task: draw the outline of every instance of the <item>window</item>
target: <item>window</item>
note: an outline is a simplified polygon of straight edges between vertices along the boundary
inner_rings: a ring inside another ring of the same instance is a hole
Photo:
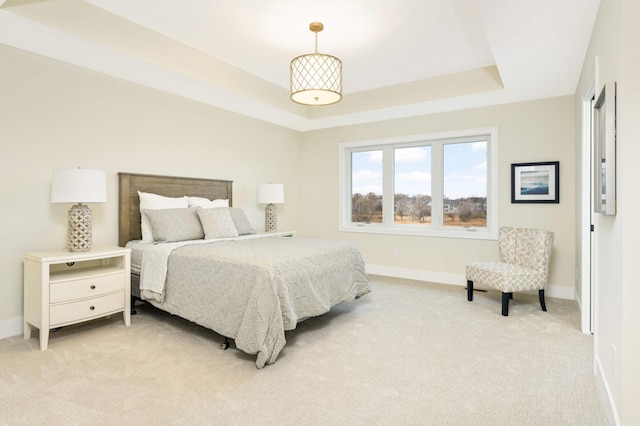
[[[341,143],[339,147],[340,167],[340,189],[341,231],[438,236],[464,238],[497,238],[497,128],[485,128],[435,134],[417,135],[408,137]]]

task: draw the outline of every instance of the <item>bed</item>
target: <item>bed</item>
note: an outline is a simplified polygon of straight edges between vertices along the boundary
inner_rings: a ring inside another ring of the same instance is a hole
[[[234,221],[238,235],[219,235],[210,232],[212,214],[239,213],[232,203],[232,181],[123,173],[119,173],[119,245],[132,248],[132,294],[163,310],[208,328],[225,337],[234,340],[237,348],[255,356],[258,369],[275,362],[286,343],[285,332],[296,328],[297,324],[307,318],[324,314],[339,303],[358,298],[370,292],[371,288],[360,253],[355,245],[342,241],[282,237],[247,231],[248,223]],[[207,209],[202,207],[150,211],[145,209],[141,216],[139,192],[165,197],[214,200],[227,200],[228,207]],[[183,240],[163,239],[163,243],[142,241],[142,215],[147,220],[151,219],[155,238],[162,234],[158,229],[164,229],[170,235],[183,226],[173,226],[173,220],[193,221],[193,214],[198,215],[205,238]],[[217,215],[214,230],[219,230]]]

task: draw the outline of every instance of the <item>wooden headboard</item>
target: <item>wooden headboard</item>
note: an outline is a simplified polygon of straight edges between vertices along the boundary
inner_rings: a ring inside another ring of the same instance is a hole
[[[230,207],[232,203],[232,181],[224,180],[139,174],[125,173],[118,173],[119,179],[119,245],[124,246],[128,241],[141,239],[141,218],[139,208],[139,197],[137,191],[147,192],[169,197],[193,196],[211,199],[228,199]]]

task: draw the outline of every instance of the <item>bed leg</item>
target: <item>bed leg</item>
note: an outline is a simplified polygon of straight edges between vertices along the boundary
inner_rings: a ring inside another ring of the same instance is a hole
[[[137,313],[137,311],[135,309],[135,304],[136,298],[135,296],[131,296],[130,299],[130,314],[132,315],[136,315]]]
[[[225,341],[220,345],[220,349],[223,350],[227,350],[229,348],[230,344],[229,338],[225,336]]]

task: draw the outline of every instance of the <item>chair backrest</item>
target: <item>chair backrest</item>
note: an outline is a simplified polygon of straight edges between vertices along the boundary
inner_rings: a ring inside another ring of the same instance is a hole
[[[499,231],[499,248],[502,261],[508,263],[515,264],[537,270],[542,273],[547,273],[551,254],[554,237],[554,233],[550,231],[535,229],[508,227],[502,227]]]

